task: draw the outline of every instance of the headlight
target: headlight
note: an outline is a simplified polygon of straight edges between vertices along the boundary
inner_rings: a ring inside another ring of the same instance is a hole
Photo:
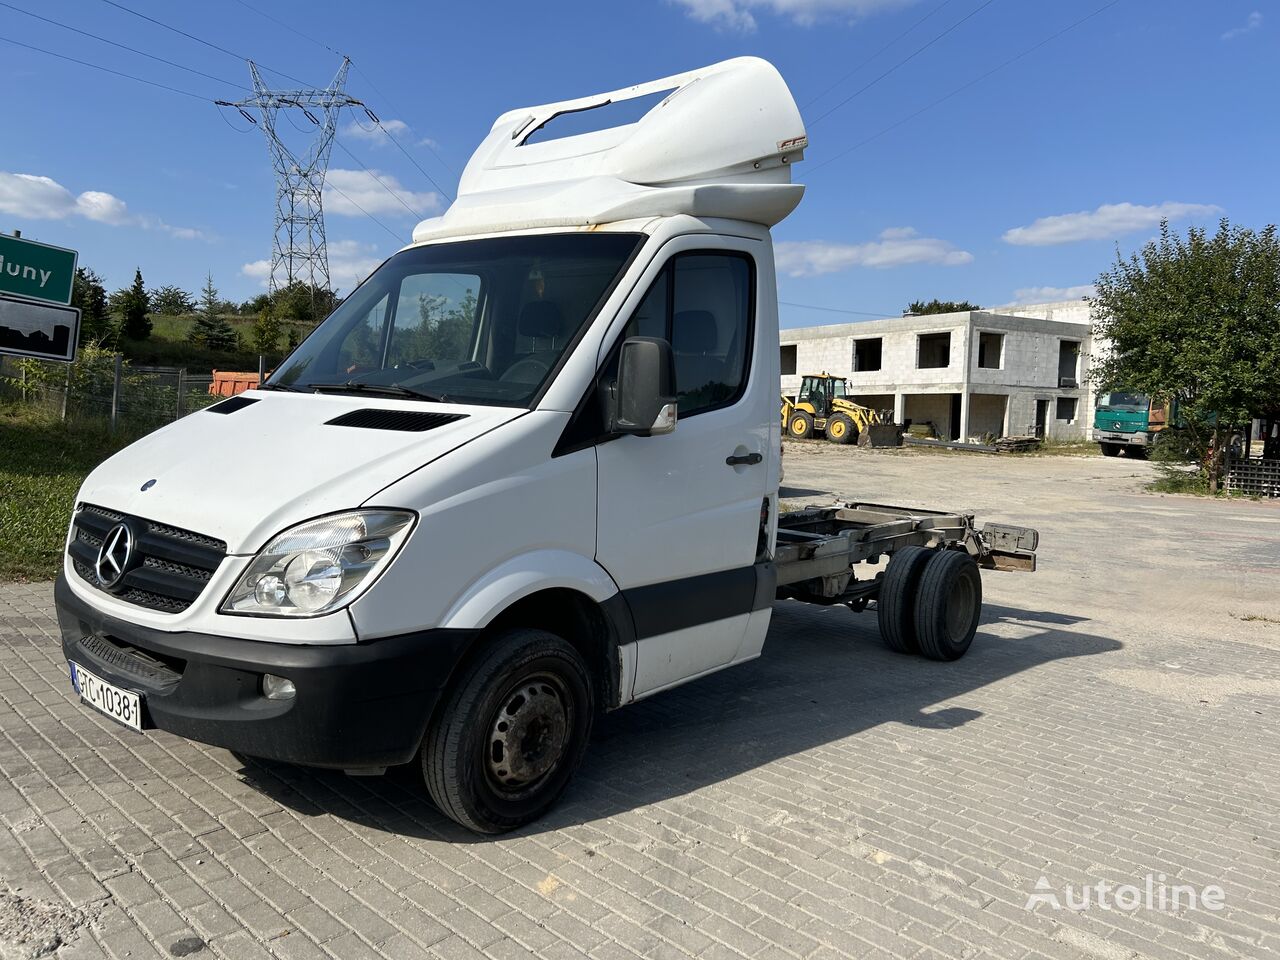
[[[299,617],[329,613],[353,601],[387,565],[407,537],[416,515],[407,511],[359,510],[306,521],[274,537],[251,563],[221,607],[223,613]]]

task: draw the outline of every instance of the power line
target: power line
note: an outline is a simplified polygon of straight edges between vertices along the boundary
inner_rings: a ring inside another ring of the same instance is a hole
[[[319,40],[301,31],[286,21],[281,20],[263,10],[253,6],[243,0],[236,0],[241,6],[286,29],[298,36],[320,47],[333,55],[345,58],[345,54],[336,50]]]
[[[343,191],[335,185],[330,182],[326,182],[325,187],[334,191],[367,217],[378,225],[395,239],[399,243],[403,244],[404,240],[403,236],[397,233],[389,227],[382,221],[366,210]]]
[[[814,166],[807,172],[808,176],[870,143],[987,79],[999,71],[1028,56],[1060,37],[1120,3],[1122,0],[1111,0],[1108,3],[1054,33],[1032,46],[930,103],[830,158]]]
[[[353,64],[356,70],[365,80],[379,97],[382,102],[386,103],[389,108],[394,109],[389,98],[385,95],[368,74],[365,73],[358,64]],[[457,172],[441,156],[430,143],[425,143],[428,149],[451,175],[457,176]],[[441,191],[447,194],[447,191]]]
[[[401,144],[392,134],[389,128],[374,114],[365,106],[364,111],[376,128],[380,130],[422,174],[440,194],[446,197],[451,201],[454,199],[453,195],[439,184],[416,160]],[[356,119],[355,124],[367,133],[371,131],[363,127]]]
[[[412,208],[399,193],[393,190],[379,177],[352,153],[343,143],[335,140],[336,145],[356,163],[404,207],[408,212],[419,220],[424,219],[423,215]]]
[[[94,69],[172,92],[208,103],[213,103],[213,98],[203,96],[162,83],[146,79],[62,54],[6,37],[0,36],[1,41]]]
[[[806,125],[812,127],[896,71],[955,30],[991,4],[996,0],[985,0],[979,6],[889,68]]]
[[[887,319],[896,316],[891,312],[871,312],[829,307],[798,303],[789,301],[779,300],[778,304],[802,309],[841,314],[871,317],[882,319]]]
[[[249,90],[249,88],[229,80],[203,72],[187,66],[146,52],[29,11],[0,0],[1,6],[29,17],[60,28],[107,44],[190,73],[244,90]]]
[[[944,0],[897,36],[868,57],[852,70],[842,76],[801,106],[802,111],[807,109],[830,92],[850,78],[863,70],[870,63],[939,12],[953,0]]]
[[[198,43],[239,60],[248,62],[249,58],[219,45],[133,9],[114,0],[101,0],[108,5]],[[279,70],[259,64],[262,68],[307,87],[314,86],[305,81]]]

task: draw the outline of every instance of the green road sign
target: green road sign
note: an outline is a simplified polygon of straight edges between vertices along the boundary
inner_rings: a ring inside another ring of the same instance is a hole
[[[76,251],[0,234],[0,292],[36,300],[66,305],[71,301],[73,277],[75,273],[78,255]]]

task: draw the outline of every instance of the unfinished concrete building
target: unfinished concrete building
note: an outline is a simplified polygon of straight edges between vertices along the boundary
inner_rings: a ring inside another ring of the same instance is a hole
[[[893,411],[895,422],[931,423],[938,438],[953,439],[1031,434],[1058,439],[1087,439],[1094,408],[1087,378],[1091,342],[1088,306],[1081,301],[1062,302],[781,330],[782,393],[794,394],[803,374],[826,372],[848,378],[852,400],[869,407]]]

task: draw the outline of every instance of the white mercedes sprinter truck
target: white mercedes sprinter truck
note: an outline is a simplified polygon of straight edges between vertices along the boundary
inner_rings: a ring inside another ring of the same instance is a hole
[[[463,172],[457,200],[443,216],[427,221],[281,364],[265,385],[168,425],[115,455],[90,474],[79,493],[55,597],[74,693],[135,730],[155,728],[252,756],[366,772],[417,762],[441,811],[475,831],[503,832],[536,818],[557,799],[583,755],[595,715],[760,655],[776,596],[863,607],[875,599],[885,641],[896,649],[952,660],[970,645],[981,608],[980,568],[1033,569],[1035,531],[973,526],[972,517],[848,504],[778,518],[778,319],[770,228],[794,210],[804,190],[790,176],[807,143],[801,117],[784,81],[769,63],[747,57],[599,96],[512,111],[500,117]],[[640,119],[582,133],[573,124],[652,102]],[[859,580],[857,563],[892,557],[883,574]]]

